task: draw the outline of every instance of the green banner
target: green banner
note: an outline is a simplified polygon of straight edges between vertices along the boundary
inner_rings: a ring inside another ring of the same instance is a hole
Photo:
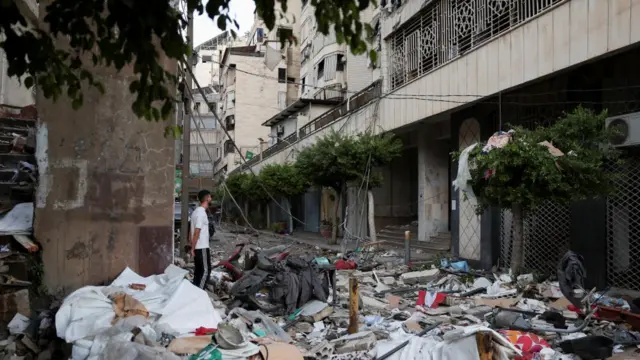
[[[253,158],[254,154],[253,152],[249,151],[247,151],[246,154],[246,156],[245,156],[247,160],[251,160]]]

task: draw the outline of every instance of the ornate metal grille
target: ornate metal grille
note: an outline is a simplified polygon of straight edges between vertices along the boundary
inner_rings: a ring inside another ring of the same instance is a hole
[[[419,15],[399,28],[390,39],[391,50],[390,55],[390,70],[391,88],[395,89],[416,78],[422,76],[443,64],[465,53],[510,30],[514,27],[566,0],[439,0],[422,10]]]
[[[459,255],[464,258],[470,259],[479,260],[481,255],[480,243],[481,229],[481,224],[480,217],[475,213],[475,209],[477,202],[474,197],[465,199],[461,191],[458,196],[459,200]],[[479,141],[480,141],[480,124],[475,118],[468,118],[461,124],[459,132],[459,150],[463,150],[467,147]]]
[[[555,274],[557,263],[570,247],[570,233],[571,215],[568,207],[559,205],[550,202],[541,206],[534,212],[525,217],[523,227],[523,267],[528,270],[533,270],[545,274]],[[512,254],[512,215],[510,210],[503,210],[501,214],[501,242],[500,267],[509,268]]]
[[[610,285],[621,288],[636,290],[640,290],[640,264],[637,260],[640,256],[640,156],[628,157],[619,170],[620,176],[617,180],[618,192],[607,200],[607,245],[608,249],[607,278]]]

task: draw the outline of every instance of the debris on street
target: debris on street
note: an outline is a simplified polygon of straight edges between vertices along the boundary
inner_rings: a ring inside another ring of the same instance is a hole
[[[420,268],[406,266],[399,262],[385,262],[365,248],[346,255],[285,246],[263,247],[245,242],[230,249],[227,254],[218,253],[207,291],[190,284],[190,262],[184,269],[171,265],[163,274],[142,278],[128,268],[108,286],[89,286],[78,290],[66,297],[55,317],[57,335],[72,345],[71,359],[171,359],[328,360],[349,359],[406,360],[431,359],[448,360],[471,359],[595,359],[635,357],[640,341],[640,309],[635,305],[640,302],[605,291],[584,288],[586,276],[580,255],[570,252],[558,264],[558,274],[545,278],[536,274],[473,270],[464,260],[442,258]],[[9,327],[11,340],[26,332],[29,317],[16,316]],[[336,269],[342,261],[354,262],[355,269]],[[38,347],[22,337],[22,344],[35,353]]]

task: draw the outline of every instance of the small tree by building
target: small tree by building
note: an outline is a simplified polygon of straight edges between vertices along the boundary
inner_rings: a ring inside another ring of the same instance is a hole
[[[608,195],[613,191],[612,180],[616,174],[605,169],[606,165],[619,161],[619,152],[608,142],[613,130],[605,128],[606,111],[598,114],[580,107],[548,127],[532,130],[516,127],[510,141],[502,147],[484,151],[483,144],[479,144],[469,153],[470,185],[477,200],[476,212],[480,214],[489,207],[497,207],[511,210],[513,219],[511,269],[515,272],[522,268],[524,256],[523,249],[523,226],[525,217],[542,204],[549,201],[562,205],[568,205],[577,201]]]
[[[293,216],[291,212],[291,198],[305,192],[309,184],[307,180],[302,175],[295,166],[289,163],[283,164],[270,164],[265,166],[261,171],[259,175],[259,179],[267,190],[274,196],[285,200],[288,213],[289,231],[293,231]],[[266,210],[268,224],[271,220],[268,206]]]
[[[375,135],[368,133],[352,136],[336,132],[331,132],[300,152],[296,160],[296,167],[301,175],[310,183],[322,187],[327,187],[333,189],[337,195],[333,211],[331,244],[337,244],[338,222],[338,216],[340,200],[349,182],[361,180],[370,175],[369,169],[386,164],[399,154],[402,146],[400,141],[391,135]],[[382,182],[374,177],[371,181],[371,187]]]

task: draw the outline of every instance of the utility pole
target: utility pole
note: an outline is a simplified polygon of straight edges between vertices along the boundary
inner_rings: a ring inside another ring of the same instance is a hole
[[[185,115],[183,118],[183,149],[182,170],[181,223],[180,249],[181,257],[185,258],[185,246],[190,245],[189,222],[189,190],[188,181],[190,174],[190,140],[192,112],[189,93],[192,89],[191,71],[187,69],[186,74],[185,94],[183,94]],[[193,13],[187,5],[188,11],[187,15],[188,19],[187,40],[189,45],[189,49],[193,52]],[[191,70],[192,64],[192,57],[188,57],[185,65]]]

